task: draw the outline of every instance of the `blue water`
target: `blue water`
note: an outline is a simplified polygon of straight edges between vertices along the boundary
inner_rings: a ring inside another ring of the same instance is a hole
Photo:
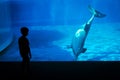
[[[31,61],[72,61],[74,60],[74,56],[72,50],[67,48],[66,46],[71,44],[72,40],[72,38],[77,29],[83,24],[88,21],[88,20],[91,16],[91,14],[88,10],[88,6],[89,4],[95,8],[96,9],[108,15],[104,18],[100,18],[102,19],[95,18],[91,26],[91,28],[86,40],[85,45],[86,49],[88,50],[84,53],[80,54],[78,58],[78,61],[119,61],[120,59],[120,45],[119,47],[120,41],[120,37],[119,39],[120,31],[120,9],[119,5],[120,1],[118,0],[111,0],[107,1],[101,0],[17,0],[19,1],[13,0],[12,0],[7,1],[7,2],[9,9],[10,13],[9,16],[5,15],[1,17],[3,18],[5,17],[7,23],[11,22],[11,33],[13,33],[14,39],[13,38],[13,43],[8,48],[3,51],[1,56],[0,57],[0,61],[21,61],[21,58],[19,54],[17,39],[21,36],[20,31],[19,32],[21,26],[27,26],[30,30],[30,34],[29,32],[28,38],[30,42],[30,45],[32,53],[32,57]],[[1,7],[0,9],[1,11],[5,9],[6,8]],[[2,23],[1,25],[3,25],[2,19],[0,19]],[[5,33],[3,31],[1,35]],[[6,29],[8,28],[5,24]],[[0,3],[3,4],[4,1]],[[6,18],[9,17],[10,19]]]
[[[74,25],[78,24],[83,23],[89,19],[91,15],[89,11],[88,10],[88,5],[91,5],[98,10],[99,10],[107,14],[107,17],[101,20],[98,20],[100,19],[93,21],[96,23],[101,23],[106,22],[104,23],[113,22],[119,22],[120,17],[119,6],[119,0],[111,0],[107,1],[101,0],[34,0],[21,0],[15,1],[17,0],[12,0],[8,3],[10,3],[10,7],[12,23],[13,25],[18,24],[21,26],[27,25],[29,26],[31,25],[36,26],[40,25],[44,26],[49,25]]]

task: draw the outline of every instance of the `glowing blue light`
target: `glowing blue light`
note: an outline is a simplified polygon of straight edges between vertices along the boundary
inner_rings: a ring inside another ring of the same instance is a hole
[[[105,19],[99,19],[95,18],[91,28],[90,33],[89,33],[84,46],[87,50],[86,52],[79,55],[78,57],[78,61],[120,61],[120,37],[119,39],[120,31],[120,18],[119,14],[120,14],[119,0],[116,0],[116,2],[113,2],[113,0],[105,0],[104,3],[100,0],[48,0],[0,0],[0,44],[1,46],[3,42],[1,42],[7,39],[2,39],[1,33],[5,32],[10,31],[11,28],[8,27],[12,25],[12,30],[14,34],[15,38],[13,45],[7,50],[5,54],[0,56],[0,61],[20,61],[21,59],[19,54],[17,40],[20,36],[19,29],[23,26],[27,26],[30,30],[28,37],[30,41],[30,44],[33,57],[32,57],[31,61],[73,61],[74,59],[74,55],[72,50],[66,48],[66,45],[71,45],[71,42],[74,35],[78,28],[88,20],[91,15],[88,10],[88,4],[90,4],[94,7],[101,10],[102,11],[107,15]],[[10,7],[5,4],[1,3],[5,1],[10,1]],[[108,7],[112,9],[112,11],[108,9]],[[12,39],[8,39],[6,40],[10,40]],[[79,36],[79,34],[76,35]],[[7,38],[9,37],[4,37]]]

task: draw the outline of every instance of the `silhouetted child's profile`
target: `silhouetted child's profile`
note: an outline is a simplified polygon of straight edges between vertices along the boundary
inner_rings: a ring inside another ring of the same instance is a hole
[[[22,36],[20,37],[18,41],[20,54],[22,58],[22,69],[25,73],[27,71],[28,73],[29,69],[29,65],[31,56],[31,53],[29,45],[29,40],[25,37],[28,35],[29,29],[26,27],[22,27],[20,31],[21,31]]]

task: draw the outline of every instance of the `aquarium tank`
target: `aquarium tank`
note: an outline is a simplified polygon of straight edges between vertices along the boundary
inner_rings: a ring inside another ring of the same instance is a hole
[[[0,0],[0,61],[20,61],[22,60],[19,49],[18,40],[21,35],[20,31],[21,27],[26,27],[30,30],[29,31],[27,38],[29,40],[29,44],[32,56],[31,61],[119,61],[120,59],[120,37],[119,39],[120,33],[120,4],[119,6],[120,0]],[[90,28],[88,33],[86,37],[86,31],[84,28],[90,19],[92,21],[89,26]],[[77,58],[76,60],[76,55],[75,51],[78,50]],[[102,14],[106,15],[102,18],[99,16]],[[79,39],[76,38],[76,33]],[[74,51],[73,49],[73,45],[75,46]],[[85,49],[85,51],[82,50]]]

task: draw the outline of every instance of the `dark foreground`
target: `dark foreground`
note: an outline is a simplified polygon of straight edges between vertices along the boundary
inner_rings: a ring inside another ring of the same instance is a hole
[[[14,79],[12,78],[19,79],[25,78],[32,79],[43,79],[41,80],[50,79],[48,80],[57,79],[55,80],[59,79],[63,80],[67,78],[67,80],[70,79],[75,79],[73,80],[79,79],[79,80],[84,78],[85,79],[87,78],[91,80],[91,79],[96,78],[96,77],[100,79],[103,78],[101,79],[108,78],[113,78],[113,80],[118,79],[120,78],[119,75],[120,77],[120,62],[31,62],[30,64],[30,68],[29,72],[23,75],[21,68],[21,62],[0,62],[0,78],[7,79],[5,78],[10,79],[10,78]]]

